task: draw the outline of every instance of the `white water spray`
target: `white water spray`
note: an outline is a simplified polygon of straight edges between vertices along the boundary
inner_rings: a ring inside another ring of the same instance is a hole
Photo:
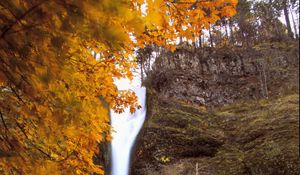
[[[119,114],[111,111],[111,123],[113,128],[115,132],[112,133],[113,139],[111,144],[112,146],[112,153],[111,157],[112,161],[111,170],[111,175],[129,175],[130,157],[131,151],[134,144],[136,138],[144,122],[146,114],[146,87],[135,86],[127,80],[116,81],[116,83],[119,89],[129,89],[133,90],[138,98],[138,102],[142,108],[137,110],[132,115],[129,110],[130,109],[126,109],[123,113]]]

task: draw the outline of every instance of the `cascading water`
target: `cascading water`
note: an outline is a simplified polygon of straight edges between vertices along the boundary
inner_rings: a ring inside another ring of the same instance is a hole
[[[124,113],[119,114],[111,111],[111,123],[113,128],[115,132],[112,133],[113,139],[111,144],[112,146],[112,153],[111,157],[112,161],[111,168],[111,175],[129,175],[130,156],[132,148],[134,144],[136,138],[144,122],[146,115],[146,88],[139,85],[136,86],[126,80],[122,81],[117,81],[117,85],[119,89],[129,89],[133,90],[138,98],[138,102],[142,108],[137,110],[132,114],[127,108]]]

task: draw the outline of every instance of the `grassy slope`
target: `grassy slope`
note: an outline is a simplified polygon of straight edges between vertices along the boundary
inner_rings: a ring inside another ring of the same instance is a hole
[[[141,135],[133,165],[133,169],[132,174],[149,174],[153,175],[158,174],[171,175],[182,174],[186,175],[191,174],[195,175],[197,163],[199,174],[214,175],[212,174],[229,175],[239,174],[260,175],[277,174],[275,175],[298,174],[300,165],[299,156],[299,95],[295,94],[285,95],[274,99],[255,101],[246,101],[237,103],[220,108],[213,111],[207,111],[203,108],[195,107],[182,103],[173,101],[165,101],[161,99],[155,99],[155,95],[152,94],[149,99],[149,103],[150,117],[147,122]]]

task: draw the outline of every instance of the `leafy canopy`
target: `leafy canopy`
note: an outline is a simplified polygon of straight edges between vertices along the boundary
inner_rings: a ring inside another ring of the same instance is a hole
[[[127,0],[2,0],[0,4],[0,118],[0,174],[52,174],[88,174],[95,172],[100,174],[104,173],[101,167],[94,164],[92,159],[93,155],[99,153],[98,143],[110,140],[110,131],[108,107],[120,113],[128,106],[133,112],[138,106],[135,94],[130,91],[119,91],[113,82],[114,78],[132,78],[131,68],[136,67],[133,60],[134,48],[141,48],[150,43],[174,49],[174,42],[179,35],[191,39],[195,36],[200,34],[201,29],[219,20],[221,16],[229,17],[234,15],[237,0],[187,0],[183,1],[175,0],[139,0],[135,1]],[[95,60],[90,51],[100,53],[100,58]]]

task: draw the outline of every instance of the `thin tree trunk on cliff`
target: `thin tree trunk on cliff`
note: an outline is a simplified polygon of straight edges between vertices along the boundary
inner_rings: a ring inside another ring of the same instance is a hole
[[[269,96],[268,93],[267,79],[266,72],[266,65],[264,62],[263,64],[262,67],[263,65],[262,69],[263,73],[262,71],[264,79],[264,85],[266,97],[268,99]]]
[[[195,49],[197,47],[196,43],[196,39],[195,38],[195,42],[192,42],[192,45]]]
[[[141,82],[143,82],[144,78],[144,77],[143,73],[144,75],[143,68],[143,58],[141,58],[140,62],[141,76]]]
[[[209,28],[209,36],[210,44],[212,48],[214,47],[213,44],[213,39],[211,31],[211,25]]]
[[[225,26],[224,24],[226,36],[226,43],[224,44],[228,45],[229,37],[228,26],[227,28],[228,23],[229,22],[225,21]]]
[[[183,38],[181,37],[179,37],[179,44],[183,43]]]
[[[231,19],[229,21],[230,37],[230,41],[233,46],[234,44],[234,40],[233,27],[233,23]]]
[[[199,38],[199,48],[202,48],[202,35],[200,35]]]
[[[151,68],[151,55],[149,55],[147,62],[147,71],[145,72],[146,74],[146,76],[148,76]],[[156,51],[155,50],[155,52],[156,52]],[[154,59],[155,59],[155,58],[154,57]]]
[[[281,34],[278,29],[278,18],[276,17],[274,17],[274,13],[273,15],[271,11],[271,13],[272,17],[271,16],[272,21],[271,24],[275,31],[276,39],[281,38],[282,38]],[[271,0],[269,0],[269,9],[270,7],[272,12],[272,10],[274,10],[272,6],[273,1]]]
[[[292,38],[293,38],[293,34],[291,28],[291,26],[289,18],[288,5],[288,1],[286,0],[284,0],[284,5],[283,3],[284,7],[283,7],[285,19],[287,27],[288,32],[288,36]]]
[[[266,68],[265,61],[259,61],[257,67],[258,72],[259,70],[260,83],[261,87],[261,91],[263,98],[267,98],[268,100],[268,92],[267,81],[266,70],[265,70]]]
[[[290,8],[291,15],[294,29],[294,31],[296,39],[300,39],[299,38],[297,31],[297,25],[296,25],[293,13],[292,9]]]

